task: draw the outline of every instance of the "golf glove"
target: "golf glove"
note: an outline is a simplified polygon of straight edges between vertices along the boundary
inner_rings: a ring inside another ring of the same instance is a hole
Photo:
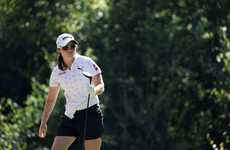
[[[87,89],[88,93],[88,94],[93,95],[97,94],[96,93],[96,92],[95,88],[91,85],[89,85]]]

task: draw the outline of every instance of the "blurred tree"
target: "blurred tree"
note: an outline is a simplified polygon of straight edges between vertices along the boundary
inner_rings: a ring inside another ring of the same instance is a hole
[[[211,149],[214,143],[209,136],[215,139],[217,148],[228,148],[230,143],[221,135],[228,130],[229,110],[229,69],[229,52],[229,13],[228,9],[229,1],[223,1],[219,2],[213,1],[206,2],[202,1],[187,1],[181,0],[176,2],[166,1],[165,0],[157,2],[148,0],[144,1],[118,0],[120,1],[109,1],[109,14],[108,23],[109,29],[105,31],[108,36],[101,40],[105,42],[102,53],[104,56],[104,70],[110,70],[105,72],[107,87],[110,97],[105,103],[105,119],[107,126],[108,137],[107,142],[107,149],[162,149]],[[212,141],[210,145],[208,140]]]
[[[2,0],[0,3],[0,41],[1,45],[0,52],[1,58],[0,63],[0,67],[5,71],[0,74],[0,78],[2,79],[1,86],[0,97],[8,97],[12,99],[19,104],[23,104],[23,100],[26,99],[27,94],[31,92],[31,78],[34,77],[40,82],[45,83],[50,74],[49,66],[47,62],[49,62],[51,56],[47,54],[53,52],[56,50],[55,43],[57,34],[61,32],[61,30],[65,24],[63,18],[68,17],[68,12],[65,8],[66,3],[71,1],[62,1],[58,2],[53,0],[49,1],[41,0],[37,1],[11,0]]]

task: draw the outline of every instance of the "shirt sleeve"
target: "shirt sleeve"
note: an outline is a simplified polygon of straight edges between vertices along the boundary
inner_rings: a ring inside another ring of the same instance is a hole
[[[84,60],[86,61],[85,64],[86,71],[88,72],[93,76],[97,75],[97,74],[101,73],[101,69],[99,67],[91,58],[88,57]]]
[[[51,87],[55,87],[59,86],[59,82],[57,80],[57,76],[58,78],[57,73],[55,70],[56,69],[54,69],[51,74],[50,79],[49,86]]]

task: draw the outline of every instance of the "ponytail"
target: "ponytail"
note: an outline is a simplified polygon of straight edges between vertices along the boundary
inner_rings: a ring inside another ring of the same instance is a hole
[[[63,58],[60,52],[57,60],[58,66],[58,67],[60,70],[65,71],[67,68],[66,64],[64,63]]]

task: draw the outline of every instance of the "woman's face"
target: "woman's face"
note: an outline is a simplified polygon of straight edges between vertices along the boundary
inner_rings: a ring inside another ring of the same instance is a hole
[[[62,55],[64,57],[68,57],[72,58],[76,53],[77,45],[72,41],[70,41],[66,46],[58,50]]]

